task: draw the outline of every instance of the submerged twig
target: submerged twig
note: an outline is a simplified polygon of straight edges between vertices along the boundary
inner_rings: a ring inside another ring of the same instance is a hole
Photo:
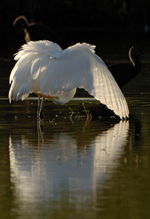
[[[70,106],[69,109],[71,112],[70,111],[71,115],[69,117],[72,123],[73,123],[72,117],[74,113],[74,112],[71,108]]]
[[[87,120],[91,120],[92,119],[92,115],[90,114],[89,110],[87,110],[83,102],[82,104],[87,117]]]
[[[54,117],[51,121],[49,118],[49,124],[53,124],[54,126],[54,122],[55,118]]]

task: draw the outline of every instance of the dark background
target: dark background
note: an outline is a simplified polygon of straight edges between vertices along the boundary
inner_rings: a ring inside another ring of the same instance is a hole
[[[150,13],[150,0],[74,0],[50,0],[46,1],[42,0],[0,0],[0,58],[5,58],[12,57],[13,53],[17,52],[18,48],[24,43],[24,33],[18,32],[15,29],[12,24],[16,17],[22,15],[26,16],[29,22],[41,22],[52,29],[56,34],[56,42],[65,42],[64,45],[68,46],[78,42],[88,42],[93,44],[98,41],[103,42],[107,40],[112,41],[119,40],[124,37],[128,43],[128,47],[132,46],[133,42],[135,44],[137,38],[149,39]]]

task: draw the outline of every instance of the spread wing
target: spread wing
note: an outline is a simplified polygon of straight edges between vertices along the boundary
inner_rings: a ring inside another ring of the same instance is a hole
[[[25,44],[15,57],[18,61],[15,66],[10,76],[10,82],[12,82],[9,94],[9,99],[18,99],[23,98],[29,95],[29,93],[34,92],[38,93],[39,92],[46,95],[58,97],[58,103],[65,103],[69,101],[74,95],[77,87],[83,88],[96,99],[104,104],[122,118],[128,117],[129,113],[127,104],[125,99],[120,89],[117,84],[112,75],[103,61],[96,55],[94,50],[96,46],[91,46],[85,43],[81,44],[77,44],[66,49],[62,50],[58,45],[53,43],[49,41],[40,41],[36,42],[30,42],[27,44]]]

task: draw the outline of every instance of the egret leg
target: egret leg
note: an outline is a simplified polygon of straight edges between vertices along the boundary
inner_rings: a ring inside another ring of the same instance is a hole
[[[41,99],[39,95],[38,97],[38,104],[37,115],[37,119],[40,120],[40,105]]]
[[[43,111],[45,98],[42,98],[42,101],[41,98],[42,97],[38,96],[38,107],[37,116],[38,120],[42,120],[43,118],[43,114],[42,116]]]
[[[41,121],[43,118],[43,110],[44,106],[45,98],[43,97],[40,104],[40,109],[39,113]]]

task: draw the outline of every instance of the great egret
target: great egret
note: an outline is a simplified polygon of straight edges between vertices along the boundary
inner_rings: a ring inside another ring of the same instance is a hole
[[[64,104],[71,100],[75,94],[77,88],[84,88],[91,95],[105,105],[121,118],[125,118],[129,116],[129,112],[126,100],[114,78],[101,58],[95,54],[95,46],[84,43],[78,43],[66,49],[62,50],[58,44],[46,40],[44,41],[31,41],[24,45],[22,47],[15,57],[16,63],[10,75],[10,80],[11,86],[9,92],[9,101],[22,99],[23,101],[31,93],[35,93],[40,96],[47,98],[58,104]],[[39,116],[40,114],[40,108],[39,110]]]
[[[116,81],[120,87],[124,86],[126,84],[139,74],[141,70],[141,64],[139,58],[140,56],[144,56],[148,58],[150,58],[150,56],[145,53],[141,48],[137,46],[134,46],[130,48],[129,53],[129,58],[132,63],[132,64],[123,63],[119,64],[114,64],[108,67],[109,70],[112,74]]]

